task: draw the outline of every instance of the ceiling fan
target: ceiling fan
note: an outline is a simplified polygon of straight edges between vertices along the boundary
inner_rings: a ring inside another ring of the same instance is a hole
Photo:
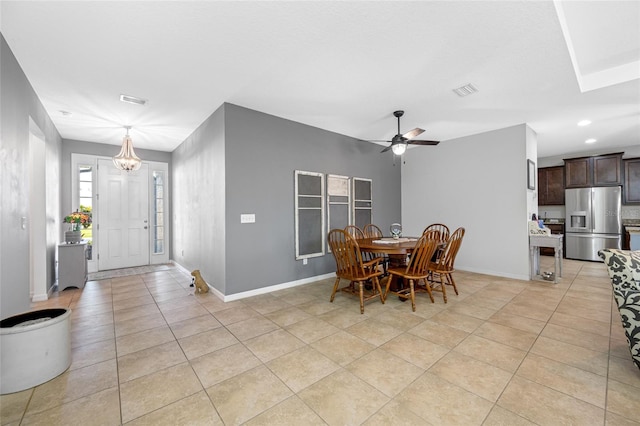
[[[398,119],[398,133],[393,137],[391,141],[379,141],[382,142],[391,142],[391,145],[380,151],[383,153],[387,151],[392,150],[394,154],[401,155],[405,152],[407,147],[409,144],[416,145],[430,145],[434,146],[439,144],[439,141],[423,140],[412,139],[426,131],[420,128],[416,128],[404,134],[400,134],[400,119],[403,115],[405,111],[400,110],[394,111],[393,115]]]

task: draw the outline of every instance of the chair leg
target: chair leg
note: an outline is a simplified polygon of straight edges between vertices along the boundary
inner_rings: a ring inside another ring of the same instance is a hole
[[[414,284],[414,280],[410,279],[409,281],[410,289],[410,296],[412,304],[412,310],[414,313],[416,309],[415,300],[415,295]]]
[[[359,283],[359,291],[360,305],[360,309],[362,315],[364,312],[364,283],[365,282],[361,281]]]
[[[379,293],[380,299],[382,304],[385,304],[386,299],[386,295],[383,294],[379,281],[378,277],[374,277],[373,279],[376,287],[377,287]]]
[[[387,281],[384,294],[384,299],[386,302],[386,299],[390,290],[391,284],[395,277],[395,275],[391,274],[389,274],[387,278]]]
[[[448,273],[446,274],[449,282],[453,287],[456,294],[457,295],[459,294],[456,286],[455,282],[451,273]]]
[[[442,276],[442,274],[439,274],[441,286],[442,291],[443,295],[444,303],[447,303],[446,286],[446,285]]]
[[[340,279],[338,276],[335,281],[332,293],[330,299],[331,304],[334,300],[336,292],[337,292],[340,281]]]
[[[434,298],[433,296],[430,282],[426,279],[423,279],[425,286],[426,289],[429,295],[431,302],[434,303]]]
[[[447,303],[446,288],[446,283],[442,273],[437,271],[432,271],[429,280],[431,282],[436,283],[436,282],[440,284],[440,288],[443,294],[443,297],[444,303]],[[438,277],[438,280],[436,281],[435,277],[436,273]]]

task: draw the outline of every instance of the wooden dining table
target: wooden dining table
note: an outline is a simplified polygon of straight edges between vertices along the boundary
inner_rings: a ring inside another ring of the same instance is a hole
[[[407,262],[407,257],[414,249],[419,238],[415,237],[401,237],[396,240],[391,237],[366,238],[357,240],[361,252],[365,252],[385,254],[389,256],[390,267],[395,267],[406,266]],[[405,285],[401,279],[395,279],[390,286],[392,291],[397,291]],[[406,301],[406,298],[401,298],[401,300]],[[440,245],[444,247],[444,242]]]
[[[412,252],[419,238],[413,237],[401,237],[397,240],[390,237],[385,237],[383,238],[378,237],[374,238],[366,238],[357,240],[360,250],[365,252],[380,253],[391,255],[407,255]]]
[[[408,255],[413,251],[419,238],[407,237],[401,237],[397,239],[391,237],[377,238],[366,238],[357,240],[361,252],[365,252],[381,254],[386,254],[389,259],[389,267],[401,267],[406,265]],[[395,280],[391,284],[392,290],[397,291],[403,284]]]

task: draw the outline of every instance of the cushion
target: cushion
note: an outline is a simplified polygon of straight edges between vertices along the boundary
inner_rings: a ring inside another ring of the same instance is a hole
[[[625,334],[627,338],[634,364],[640,369],[640,251],[631,252],[614,249],[604,249],[599,251],[599,256],[603,258],[608,270],[612,283],[614,296],[619,310]]]
[[[627,251],[616,249],[604,249],[599,251],[599,256],[603,259],[606,266],[614,288],[633,289],[640,290],[640,251]]]

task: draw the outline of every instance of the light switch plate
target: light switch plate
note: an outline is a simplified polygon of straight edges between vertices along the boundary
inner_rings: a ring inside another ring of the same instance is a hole
[[[241,219],[240,217],[241,223],[255,223],[255,214],[241,214]]]

